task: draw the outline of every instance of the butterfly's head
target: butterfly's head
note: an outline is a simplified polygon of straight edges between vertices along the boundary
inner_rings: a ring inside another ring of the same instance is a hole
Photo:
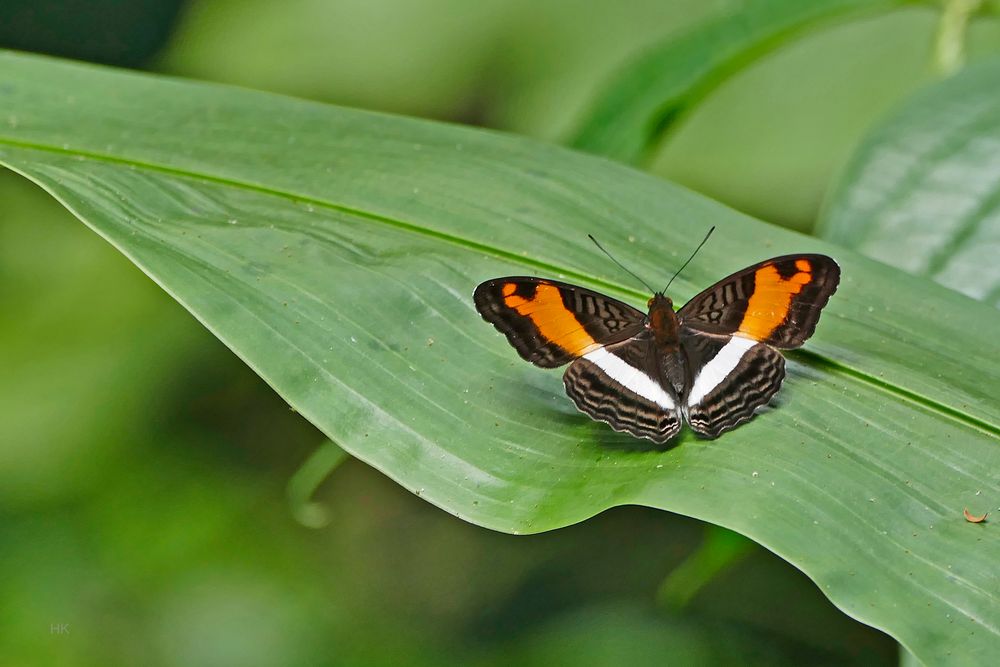
[[[672,313],[673,309],[673,304],[671,299],[662,292],[657,292],[647,301],[647,306],[652,312],[654,309],[669,309]]]

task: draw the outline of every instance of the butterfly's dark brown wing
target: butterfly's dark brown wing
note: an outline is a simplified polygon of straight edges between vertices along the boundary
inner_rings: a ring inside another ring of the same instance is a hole
[[[657,351],[651,333],[644,331],[634,338],[591,351],[571,364],[564,375],[564,383],[567,393],[580,410],[594,419],[608,423],[614,430],[627,432],[639,438],[645,438],[661,444],[673,437],[680,430],[682,423],[680,401],[672,387],[662,381]]]
[[[482,282],[474,292],[475,306],[483,318],[494,325],[508,340],[523,358],[539,366],[548,368],[557,367],[603,346],[633,337],[644,328],[645,314],[629,305],[588,289],[555,281],[530,277],[504,277]]]
[[[778,390],[785,375],[783,355],[770,346],[740,335],[713,335],[684,327],[680,330],[681,345],[691,371],[691,381],[682,400],[686,417],[692,429],[702,436],[712,438],[750,419],[757,408],[765,406]]]
[[[681,325],[713,334],[737,334],[783,349],[797,348],[814,333],[821,311],[839,284],[840,268],[832,258],[815,254],[779,256],[747,268],[724,279],[694,297],[677,312]]]

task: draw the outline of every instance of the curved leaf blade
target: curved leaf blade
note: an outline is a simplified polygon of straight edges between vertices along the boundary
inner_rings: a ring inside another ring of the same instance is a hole
[[[696,104],[724,81],[797,35],[830,20],[887,9],[904,4],[905,0],[817,0],[806,2],[794,0],[766,0],[745,4],[678,37],[673,36],[623,68],[605,92],[594,104],[569,143],[576,148],[633,164],[642,163],[674,124]]]
[[[990,59],[974,65],[915,94],[864,140],[827,204],[818,229],[822,236],[916,275],[927,276],[948,287],[1000,307],[1000,185],[1000,59]]]
[[[500,134],[335,108],[275,96],[0,54],[0,100],[9,117],[0,126],[0,161],[40,184],[157,281],[340,446],[446,510],[481,525],[511,532],[538,532],[578,521],[617,504],[639,503],[695,516],[752,537],[805,571],[845,611],[894,635],[926,662],[984,660],[1000,648],[998,581],[994,566],[1000,538],[961,517],[962,506],[1000,500],[1000,408],[994,399],[1000,364],[988,351],[1000,312],[831,245],[768,226],[677,187],[613,163]],[[643,275],[667,275],[711,223],[720,230],[676,287],[681,300],[722,274],[768,255],[797,251],[833,253],[842,264],[845,278],[806,353],[790,354],[790,374],[778,408],[710,444],[686,436],[669,452],[650,449],[579,416],[563,395],[559,376],[522,364],[472,309],[470,291],[483,278],[514,272],[536,272],[581,281],[635,300],[638,294],[617,284],[616,270],[590,248],[585,233],[596,230],[606,239],[636,238],[630,261]]]

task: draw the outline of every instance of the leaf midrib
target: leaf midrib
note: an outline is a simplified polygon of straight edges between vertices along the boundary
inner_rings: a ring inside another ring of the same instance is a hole
[[[360,210],[314,197],[278,190],[257,184],[163,165],[83,150],[0,137],[0,145],[83,158],[106,163],[138,168],[193,180],[199,180],[317,206],[366,219],[409,232],[541,270],[547,271],[638,299],[645,299],[648,295],[616,283],[543,261],[524,256],[490,245],[417,225],[369,211]],[[943,416],[996,437],[1000,437],[1000,425],[996,425],[918,393],[889,383],[861,370],[850,367],[816,352],[805,350],[795,350],[790,353],[813,366],[854,379],[874,389],[894,396],[899,399],[919,405]]]

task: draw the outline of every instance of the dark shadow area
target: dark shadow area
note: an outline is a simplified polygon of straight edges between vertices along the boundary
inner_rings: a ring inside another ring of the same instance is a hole
[[[0,5],[0,48],[22,50],[116,66],[141,68],[165,46],[185,4],[185,0],[4,0]]]

